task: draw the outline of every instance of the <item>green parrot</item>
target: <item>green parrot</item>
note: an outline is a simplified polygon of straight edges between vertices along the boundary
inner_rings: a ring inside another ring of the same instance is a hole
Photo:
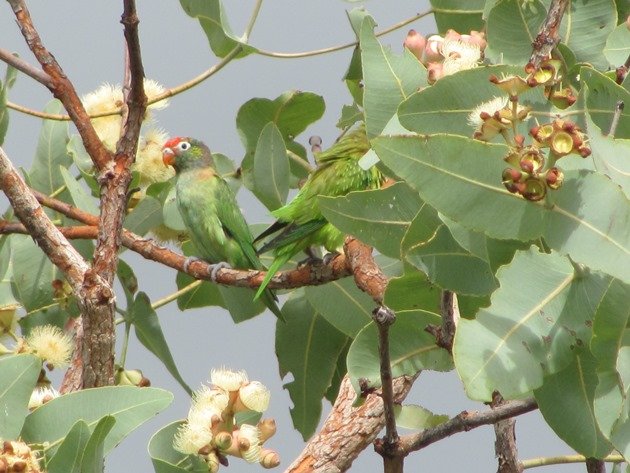
[[[312,246],[324,246],[328,251],[335,252],[343,243],[345,235],[327,221],[320,211],[317,196],[342,196],[352,191],[378,189],[386,179],[376,167],[364,171],[357,162],[370,148],[364,124],[346,134],[327,150],[316,154],[317,169],[311,173],[303,186],[291,202],[271,213],[278,220],[256,238],[255,242],[275,233],[280,232],[258,250],[259,255],[273,249],[274,259],[255,297],[262,295],[268,283],[281,266],[298,253]]]
[[[163,148],[163,162],[175,169],[177,177],[176,186],[176,200],[179,211],[198,255],[206,261],[214,265],[210,274],[214,282],[218,269],[225,267],[240,269],[265,269],[259,258],[253,245],[253,236],[238,206],[234,193],[227,183],[217,172],[211,152],[205,144],[193,138],[175,137],[166,142]],[[282,315],[276,303],[277,299],[270,289],[258,294],[267,307],[282,320]]]

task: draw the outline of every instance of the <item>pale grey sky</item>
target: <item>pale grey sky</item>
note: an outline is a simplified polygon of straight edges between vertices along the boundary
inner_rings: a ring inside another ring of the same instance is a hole
[[[155,114],[158,122],[170,135],[189,135],[204,140],[213,151],[223,152],[239,164],[243,151],[235,126],[236,110],[252,97],[274,98],[290,88],[323,94],[327,106],[325,116],[299,138],[306,147],[310,135],[319,134],[327,147],[337,134],[335,127],[342,105],[352,101],[342,81],[352,50],[348,50],[300,60],[276,59],[254,55],[232,63],[200,86],[172,99],[168,108]],[[208,308],[180,313],[174,303],[158,310],[164,332],[183,377],[194,388],[207,379],[211,368],[224,365],[247,371],[251,379],[262,380],[273,392],[268,416],[276,418],[279,433],[266,444],[280,453],[283,470],[300,452],[304,442],[293,428],[289,414],[290,400],[279,377],[274,350],[275,317],[268,312],[236,327],[226,311]],[[105,82],[120,83],[122,76],[122,28],[119,22],[123,2],[110,1],[26,0],[45,45],[52,51],[81,95]],[[355,40],[344,11],[364,4],[382,29],[428,8],[428,0],[374,0],[370,2],[267,0],[251,37],[252,44],[271,51],[292,52],[317,49]],[[198,23],[185,14],[176,0],[138,0],[144,66],[147,76],[170,88],[189,80],[216,62]],[[133,338],[127,358],[128,368],[141,368],[154,385],[174,392],[176,401],[165,412],[133,433],[107,458],[107,471],[153,471],[146,449],[149,437],[162,426],[186,415],[190,399],[155,358]],[[492,428],[488,427],[452,437],[406,458],[407,471],[457,472],[495,472]],[[484,409],[482,405],[466,399],[459,379],[453,371],[447,374],[423,373],[406,402],[417,402],[437,413],[456,414],[465,409]],[[517,425],[521,458],[573,452],[542,423],[539,412],[521,417]],[[41,124],[38,119],[11,112],[11,124],[4,148],[15,164],[29,168]],[[155,300],[175,290],[175,271],[126,252],[122,257],[133,266],[140,279],[140,288]],[[16,26],[8,4],[4,4],[0,13],[0,47],[16,51],[29,62],[35,63]],[[9,100],[40,110],[51,97],[48,91],[27,77],[19,76]],[[253,1],[224,0],[233,31],[239,35],[248,18]],[[249,222],[271,221],[264,208],[243,189],[238,196]],[[431,18],[413,24],[380,40],[399,52],[409,26],[427,34],[435,29]],[[369,449],[361,454],[351,472],[382,471],[381,458]],[[229,468],[230,473],[261,471],[261,467],[233,459]],[[583,471],[583,466],[554,466],[554,472]],[[0,193],[0,210],[7,207],[6,197]]]

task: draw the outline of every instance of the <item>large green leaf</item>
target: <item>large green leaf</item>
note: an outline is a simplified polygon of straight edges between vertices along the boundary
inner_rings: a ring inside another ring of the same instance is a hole
[[[313,434],[318,425],[321,413],[321,402],[331,383],[339,355],[345,346],[347,338],[322,317],[302,295],[290,299],[283,307],[282,312],[286,323],[276,323],[276,352],[279,362],[280,374],[283,378],[290,372],[294,379],[285,385],[295,406],[291,409],[291,415],[295,427],[302,435],[305,441]]]
[[[319,206],[325,217],[342,232],[353,235],[363,242],[373,246],[381,253],[394,258],[400,258],[400,244],[411,222],[423,204],[417,193],[404,183],[397,183],[385,189],[368,191],[352,192],[345,196],[333,198],[329,197],[319,197]]]
[[[597,309],[593,326],[593,337],[591,341],[591,350],[597,361],[597,368],[598,384],[595,392],[594,411],[600,430],[626,458],[630,458],[630,424],[628,398],[630,387],[624,380],[627,376],[625,369],[619,362],[623,353],[630,345],[630,333],[626,328],[630,319],[630,286],[613,279]]]
[[[151,229],[156,227],[163,222],[163,212],[161,204],[156,198],[146,195],[126,217],[124,223],[125,228],[139,235],[144,235]]]
[[[221,0],[180,0],[180,4],[186,13],[193,18],[197,18],[203,30],[206,35],[210,46],[215,55],[219,57],[224,57],[238,45],[242,48],[237,57],[243,57],[255,51],[255,48],[248,45],[235,35],[231,31],[223,5]]]
[[[435,337],[424,330],[428,324],[440,324],[440,317],[426,312],[409,312],[397,314],[395,323],[389,328],[390,357],[391,361],[392,377],[398,377],[404,375],[414,375],[422,369],[445,371],[452,369],[452,360],[449,353],[435,344]],[[377,387],[381,386],[378,332],[376,325],[372,322],[358,333],[350,348],[347,358],[348,374],[357,393],[361,393],[360,380],[367,380],[368,387]]]
[[[218,285],[207,281],[203,281],[193,289],[181,295],[177,299],[178,310],[184,310],[215,305],[223,306],[224,302],[218,289]],[[178,272],[176,278],[177,285],[178,289],[183,289],[198,280],[184,273]]]
[[[424,430],[438,425],[445,422],[450,418],[446,415],[437,415],[421,406],[415,405],[395,405],[394,410],[397,428],[398,427],[417,430]]]
[[[174,437],[183,421],[177,421],[163,427],[152,436],[148,446],[148,451],[156,473],[208,473],[208,465],[197,455],[187,455],[177,451],[173,447],[173,441]]]
[[[532,52],[532,44],[538,33],[539,29],[546,17],[546,10],[543,4],[538,0],[524,2],[517,0],[500,0],[491,10],[487,19],[487,34],[488,46],[485,51],[485,55],[494,62],[501,62],[509,64],[526,64]]]
[[[523,75],[523,67],[509,66],[485,66],[459,72],[442,78],[433,85],[422,90],[412,95],[399,106],[398,115],[401,124],[406,128],[412,131],[423,134],[446,133],[467,136],[473,136],[474,129],[468,122],[469,115],[480,105],[496,97],[506,97],[505,93],[489,81],[491,74],[498,77],[516,75]],[[536,110],[545,111],[549,109],[549,104],[542,92],[541,88],[534,88],[519,95],[519,104],[529,106]],[[527,135],[524,125],[519,131]]]
[[[94,198],[81,186],[80,182],[76,180],[64,166],[60,166],[58,170],[71,197],[74,206],[93,215],[99,215],[99,208]]]
[[[384,304],[391,309],[398,315],[405,313],[425,314],[432,317],[440,317],[440,297],[441,293],[440,289],[431,284],[424,273],[417,271],[408,270],[404,275],[390,278],[384,294]]]
[[[50,194],[59,189],[64,183],[62,176],[58,173],[59,166],[68,167],[74,162],[65,149],[69,140],[68,129],[69,127],[68,122],[55,120],[44,120],[37,145],[36,154],[31,168],[29,172],[30,185],[35,189],[40,191],[46,194]],[[63,107],[58,100],[53,100],[45,107],[44,112],[54,114],[62,113]]]
[[[2,145],[8,129],[9,121],[9,113],[6,104],[9,89],[13,86],[17,77],[17,69],[7,64],[7,68],[4,82],[0,81],[0,146]]]
[[[365,293],[358,289],[353,278],[349,277],[318,286],[310,286],[304,288],[306,298],[314,309],[319,314],[339,331],[352,338],[367,324],[371,321],[371,312],[375,306],[374,301]]]
[[[113,416],[116,422],[106,439],[104,445],[104,454],[106,454],[125,438],[129,433],[167,407],[173,399],[173,395],[165,390],[147,387],[140,388],[131,386],[114,386],[108,387],[88,389],[63,395],[48,402],[28,415],[21,433],[22,438],[28,443],[49,443],[51,449],[59,446],[74,424],[79,420],[85,421],[89,427],[96,426],[104,416]]]
[[[595,371],[596,362],[591,353],[584,350],[575,354],[570,364],[561,371],[546,377],[542,386],[534,392],[539,408],[546,421],[561,439],[585,457],[602,458],[612,450],[612,446],[603,435],[597,424],[593,406],[593,402],[598,379]]]
[[[630,31],[626,23],[623,22],[615,28],[613,32],[608,37],[606,41],[606,45],[603,52],[607,60],[613,67],[617,67],[625,63],[626,60],[630,54]]]
[[[383,162],[417,191],[424,200],[449,218],[473,230],[481,231],[493,238],[529,241],[542,236],[552,248],[594,269],[598,269],[626,281],[630,281],[630,203],[619,187],[600,174],[584,171],[566,171],[563,188],[549,193],[549,202],[529,202],[517,195],[509,193],[502,185],[500,175],[506,164],[502,159],[507,150],[506,146],[489,144],[461,137],[445,135],[428,136],[384,136],[374,140],[374,148]]]
[[[609,64],[603,54],[607,38],[617,25],[617,12],[614,0],[572,0],[566,10],[560,29],[561,41],[573,51],[578,61],[590,63],[598,69],[607,69]],[[544,0],[548,6],[550,0]]]
[[[170,351],[170,349],[162,331],[156,312],[151,306],[151,303],[148,297],[144,292],[140,292],[136,297],[132,306],[129,310],[129,318],[135,329],[136,336],[141,343],[162,362],[169,372],[189,395],[193,392],[181,376]]]
[[[630,92],[623,87],[615,83],[613,79],[589,67],[582,67],[580,70],[580,79],[583,84],[586,108],[592,120],[602,131],[607,133],[609,131],[618,102],[630,103]],[[624,109],[621,112],[615,133],[615,138],[622,138],[626,139],[630,138],[630,110]]]
[[[19,307],[19,304],[14,295],[11,289],[13,277],[10,236],[5,235],[0,237],[0,311],[2,307]]]
[[[378,42],[373,31],[375,23],[371,17],[366,17],[361,24],[360,37],[361,59],[363,71],[364,89],[363,102],[367,132],[369,137],[377,136],[396,112],[399,104],[421,87],[426,85],[426,70],[413,54],[405,49],[401,55],[394,55],[389,48],[385,48]]]
[[[27,316],[20,321],[24,329],[26,324],[30,327],[34,325],[45,323],[63,326],[68,317],[66,311],[54,300],[55,296],[53,281],[60,278],[58,270],[29,236],[16,236],[11,241],[11,250],[13,277],[13,291],[16,298],[27,311]]]
[[[571,362],[574,348],[588,344],[591,334],[590,328],[596,308],[608,284],[608,279],[597,273],[576,273],[568,259],[555,253],[543,254],[533,247],[528,251],[519,251],[510,264],[501,268],[496,274],[501,287],[492,294],[490,307],[479,310],[475,320],[462,319],[456,332],[453,350],[456,367],[470,399],[491,400],[493,391],[498,391],[507,399],[520,397],[542,385],[544,375],[554,373],[564,368]]]
[[[33,355],[27,354],[14,355],[0,358],[0,407],[0,438],[7,439],[16,439],[21,430],[28,411],[27,406],[42,367],[41,359]]]
[[[270,210],[274,210],[285,204],[288,193],[290,168],[283,136],[278,128],[273,122],[269,122],[262,130],[255,151],[253,167],[254,186],[253,191],[260,201]]]
[[[594,164],[596,170],[608,176],[623,189],[626,195],[630,198],[630,162],[626,158],[630,153],[630,140],[626,139],[614,139],[611,135],[605,136],[601,130],[593,121],[587,110],[586,115],[587,130],[589,138],[589,144],[592,150],[592,157]]]
[[[453,29],[463,34],[473,30],[481,31],[484,27],[482,16],[484,8],[485,0],[468,0],[464,1],[458,0],[431,0],[430,2],[433,9],[436,22],[440,33],[446,33],[447,30]]]
[[[98,473],[103,471],[104,445],[107,436],[117,420],[112,416],[104,416],[96,425],[92,431],[85,421],[79,420],[75,423],[46,466],[49,473]]]

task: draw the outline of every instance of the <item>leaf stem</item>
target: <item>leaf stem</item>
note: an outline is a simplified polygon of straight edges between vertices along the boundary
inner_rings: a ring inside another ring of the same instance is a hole
[[[311,51],[292,53],[274,52],[256,48],[257,53],[264,56],[282,59],[289,59],[309,57],[330,53],[353,47],[357,45],[359,41],[356,41]],[[432,8],[424,12],[419,13],[409,18],[403,20],[375,34],[377,38],[401,28],[413,22],[431,14],[435,12]]]
[[[290,159],[305,169],[308,173],[312,172],[314,168],[309,164],[310,163],[295,153],[289,150],[287,150],[287,155],[289,159]]]
[[[242,41],[246,43],[248,42],[251,33],[258,17],[260,10],[262,6],[262,0],[257,0],[248,23],[246,27],[242,36]]]
[[[156,301],[150,306],[155,310],[175,300],[182,295],[183,295],[198,287],[203,281],[201,280],[196,280],[179,290],[163,298]]]

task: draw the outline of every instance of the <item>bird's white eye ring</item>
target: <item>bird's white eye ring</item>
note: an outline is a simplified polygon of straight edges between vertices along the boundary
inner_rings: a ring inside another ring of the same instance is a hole
[[[190,148],[190,144],[189,143],[184,141],[185,142],[181,142],[178,147],[179,147],[180,150],[185,151],[189,149]]]

